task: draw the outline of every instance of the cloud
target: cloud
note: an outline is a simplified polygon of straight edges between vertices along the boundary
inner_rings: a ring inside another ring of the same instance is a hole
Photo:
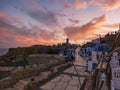
[[[47,9],[46,7],[42,6],[42,4],[37,0],[23,0],[24,8],[23,7],[24,13],[25,13],[29,16],[37,21],[38,21],[38,22],[50,27],[53,26],[51,27],[58,25],[59,25],[56,17],[57,16],[55,12],[54,14],[54,12]]]
[[[77,20],[69,18],[68,20],[73,23],[78,24],[79,22],[79,20],[75,19]]]
[[[76,41],[74,40],[85,39],[86,36],[91,34],[96,31],[98,31],[102,29],[101,26],[106,20],[107,19],[107,15],[103,15],[97,18],[92,19],[91,21],[81,26],[72,27],[68,27],[64,28],[65,33],[67,34],[70,39]]]
[[[99,6],[104,10],[111,10],[118,9],[120,6],[120,0],[91,0],[90,3],[90,4]]]
[[[20,24],[23,20],[25,18],[21,17],[12,17],[12,16],[7,14],[7,13],[0,11],[0,19],[1,23],[0,21],[1,24],[4,23],[9,24],[7,25],[11,24],[10,25],[15,23],[19,23]],[[2,27],[3,26],[1,26],[1,27]]]
[[[24,0],[25,3],[23,3],[22,7],[19,7],[16,9],[20,11],[20,15],[19,16],[15,16],[13,17],[10,13],[9,15],[5,13],[0,11],[0,47],[12,47],[23,46],[27,46],[35,44],[40,44],[47,45],[56,44],[61,41],[60,40],[62,37],[62,41],[64,37],[65,39],[65,35],[63,30],[60,30],[59,26],[59,22],[58,24],[56,16],[67,16],[64,14],[58,13],[58,14],[51,11],[50,11],[44,7],[40,5],[41,4],[36,2],[38,1],[28,0]],[[27,25],[31,26],[29,29],[27,26]],[[35,23],[35,24],[32,23],[36,22]],[[37,26],[36,24],[37,21]],[[29,6],[30,5],[32,6]]]
[[[116,23],[112,24],[108,24],[102,25],[102,27],[112,29],[110,28],[116,29],[114,28],[119,28],[119,23]]]
[[[87,3],[84,1],[76,0],[72,3],[71,3],[67,1],[66,2],[64,6],[66,9],[77,9],[75,10],[83,9],[87,7]]]
[[[0,47],[3,48],[4,47],[5,48],[16,47],[20,46],[24,46],[37,45],[35,44],[42,45],[50,45],[54,43],[55,43],[54,40],[49,37],[49,39],[44,38],[46,37],[41,37],[29,36],[19,35],[21,34],[15,35],[13,34],[3,30],[0,31],[1,32],[0,37],[1,35],[0,40]],[[46,35],[48,36],[47,33]]]
[[[66,14],[60,13],[56,13],[56,15],[63,17],[68,16]]]
[[[94,25],[99,25],[106,21],[108,16],[105,14],[103,14],[103,15],[97,18],[92,19],[89,23],[93,24]]]
[[[44,6],[42,6],[42,4],[38,1],[40,0],[29,0],[31,1],[27,0],[26,1],[24,0],[22,1],[25,2],[25,9],[24,10],[25,14],[26,14],[31,18],[38,22],[38,25],[42,26],[42,28],[46,28],[45,29],[50,31],[48,32],[53,32],[54,33],[55,31],[55,35],[56,39],[59,35],[59,37],[63,36],[64,38],[64,34],[63,30],[59,30],[62,28],[59,23],[58,19],[60,19],[58,17],[62,16],[62,17],[67,15],[59,12],[58,14],[58,12],[54,12],[48,9]],[[28,5],[33,5],[31,7]]]
[[[0,31],[3,30],[5,32],[7,32],[12,35],[20,36],[33,37],[42,37],[46,39],[49,39],[54,38],[54,34],[55,33],[51,33],[43,29],[41,29],[38,27],[34,27],[30,29],[26,28],[27,27],[17,28],[17,27],[4,22],[5,21],[0,20]],[[52,34],[52,36],[50,35]]]
[[[14,25],[12,25],[12,24],[8,19],[7,21],[6,16],[3,17],[5,18],[0,18],[0,47],[7,47],[5,48],[12,47],[23,46],[27,46],[35,44],[39,44],[48,45],[53,44],[58,42],[58,40],[54,41],[54,38],[56,38],[55,35],[57,33],[53,32],[49,32],[46,30],[36,26],[35,28],[35,26],[30,29],[29,29],[25,27],[19,28]]]
[[[33,18],[41,23],[42,23],[49,26],[54,26],[58,25],[58,23],[56,17],[54,13],[50,11],[46,12],[41,12],[43,11],[39,12],[41,11],[30,11],[28,14]]]
[[[0,17],[4,17],[5,15],[5,13],[1,12],[0,13]]]
[[[0,47],[7,47],[5,48],[11,47],[26,46],[34,45],[35,44],[50,45],[56,43],[54,40],[55,36],[54,33],[45,32],[47,31],[45,30],[41,30],[39,29],[35,30],[35,28],[28,30],[24,28],[17,28],[13,26],[9,25],[8,25],[4,23],[1,24],[1,21],[0,23],[0,33],[1,31],[0,36]],[[2,28],[1,26],[2,24]]]
[[[63,6],[67,9],[76,9],[77,10],[86,8],[88,6],[93,5],[98,6],[103,10],[114,10],[119,8],[120,6],[120,0],[89,0],[88,2],[86,1],[78,0],[74,0],[74,2],[70,2],[67,0],[65,0],[65,5]]]

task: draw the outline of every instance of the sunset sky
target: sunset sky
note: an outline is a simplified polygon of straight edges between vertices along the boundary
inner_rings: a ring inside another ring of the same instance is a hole
[[[118,25],[120,22],[120,0],[0,0],[0,48],[6,48],[15,47],[22,46],[20,47],[34,45],[34,44],[45,45],[50,45],[65,42],[65,38],[70,38],[70,42],[73,43],[81,44],[85,41],[88,41],[98,37],[99,34],[104,35],[109,32],[115,31],[118,30]]]

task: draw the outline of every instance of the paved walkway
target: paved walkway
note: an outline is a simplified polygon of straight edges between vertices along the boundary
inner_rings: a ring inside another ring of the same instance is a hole
[[[79,83],[78,76],[73,66],[72,67],[67,69],[68,70],[63,71],[63,73],[62,73],[58,76],[53,79],[45,84],[45,85],[40,86],[39,88],[43,90],[79,90],[81,86]],[[89,73],[85,72],[86,66],[85,68],[86,64],[86,61],[81,57],[80,57],[78,53],[79,53],[80,48],[77,48],[75,54],[75,60],[74,64],[76,67],[79,74],[80,80],[80,82],[82,85],[85,79],[88,74]]]

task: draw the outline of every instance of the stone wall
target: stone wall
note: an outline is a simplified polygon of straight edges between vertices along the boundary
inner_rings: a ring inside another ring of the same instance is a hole
[[[66,63],[68,64],[63,64],[58,66],[52,67],[49,71],[41,73],[37,79],[34,79],[34,81],[32,81],[27,85],[24,87],[24,90],[32,90],[36,87],[41,85],[50,79],[54,77],[54,75],[58,74],[62,71],[63,71],[67,68],[72,66],[72,63]]]
[[[27,59],[29,64],[31,65],[35,64],[39,65],[40,64],[48,65],[52,63],[56,63],[55,64],[59,63],[63,63],[65,61],[65,57],[63,56],[56,55],[44,54],[32,54],[30,55],[29,55]]]
[[[18,67],[16,70],[12,71],[11,75],[8,77],[0,80],[0,89],[6,88],[12,86],[13,85],[20,80],[28,77],[34,76],[38,74],[40,74],[41,70],[40,72],[40,69],[36,69],[31,67],[32,68],[28,68],[24,69],[22,67]]]
[[[15,82],[12,81],[14,80],[10,77],[6,77],[8,78],[5,78],[1,80],[0,81],[0,89],[2,89],[12,86]]]
[[[0,80],[0,89],[3,89],[11,86],[15,84],[17,84],[15,83],[22,79],[30,77],[39,75],[41,72],[48,71],[50,70],[53,74],[61,70],[62,70],[68,66],[65,64],[64,65],[62,60],[62,62],[56,61],[57,62],[52,62],[45,66],[46,65],[39,65],[41,66],[35,65],[27,65],[26,67],[22,67],[22,66],[17,67],[17,69],[13,70],[10,75],[9,77],[5,78]],[[55,68],[52,67],[57,67]]]
[[[16,68],[17,67],[0,67],[0,71],[10,71]]]

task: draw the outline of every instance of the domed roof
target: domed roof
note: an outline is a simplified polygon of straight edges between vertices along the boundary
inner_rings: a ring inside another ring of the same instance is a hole
[[[95,51],[104,52],[102,51],[106,52],[109,52],[110,50],[110,46],[107,44],[100,44],[94,48]]]

